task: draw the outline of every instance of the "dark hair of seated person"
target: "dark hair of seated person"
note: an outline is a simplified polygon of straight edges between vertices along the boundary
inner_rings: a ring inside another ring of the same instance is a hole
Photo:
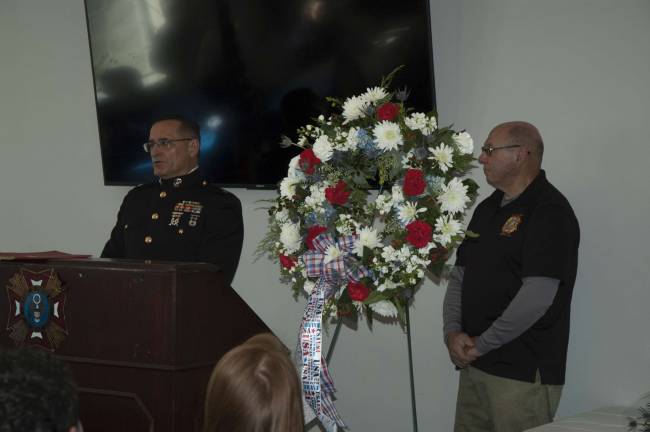
[[[38,349],[0,349],[0,432],[72,432],[81,430],[79,422],[79,406],[77,390],[70,371],[66,364],[49,354]]]
[[[289,352],[276,337],[269,333],[254,336],[241,345],[234,348],[221,358],[215,367],[209,381],[206,394],[204,424],[204,432],[304,432],[304,423],[300,384],[296,370],[289,356]]]

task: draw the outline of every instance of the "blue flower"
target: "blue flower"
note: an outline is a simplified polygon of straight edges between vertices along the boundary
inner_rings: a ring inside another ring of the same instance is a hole
[[[336,218],[337,214],[336,210],[328,203],[323,203],[323,212],[311,212],[304,217],[307,226],[311,226],[313,225],[328,226],[333,219]]]
[[[426,148],[422,147],[417,147],[413,152],[417,160],[422,160],[427,158],[428,156],[428,152]]]
[[[358,146],[366,156],[370,159],[374,159],[379,156],[380,152],[377,148],[375,143],[372,137],[363,129],[359,129],[357,132],[358,142]]]
[[[329,204],[328,203],[325,207],[324,216],[327,222],[327,223],[337,216],[337,211]]]
[[[310,226],[314,225],[318,225],[318,216],[315,212],[311,212],[305,216],[305,219],[306,225]]]
[[[445,184],[445,179],[442,177],[431,175],[427,175],[425,178],[428,185],[431,190],[434,194],[437,194],[441,192],[443,187]]]

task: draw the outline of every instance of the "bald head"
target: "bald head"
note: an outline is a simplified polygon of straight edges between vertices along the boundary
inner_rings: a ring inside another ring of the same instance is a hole
[[[536,127],[529,123],[520,121],[515,121],[501,124],[492,129],[485,142],[482,153],[479,157],[479,163],[483,165],[484,173],[489,184],[502,191],[509,197],[518,196],[534,179],[540,173],[543,153],[543,143],[539,132]]]
[[[533,125],[527,122],[521,121],[513,121],[509,122],[503,123],[494,128],[494,130],[501,130],[505,131],[509,146],[510,145],[518,145],[527,149],[530,153],[533,164],[538,168],[541,167],[541,163],[543,158],[544,146],[543,141],[538,129]]]

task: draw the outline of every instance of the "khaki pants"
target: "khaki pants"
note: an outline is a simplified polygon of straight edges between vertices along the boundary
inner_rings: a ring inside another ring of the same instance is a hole
[[[472,367],[468,367],[460,371],[460,378],[457,402],[454,432],[520,432],[552,421],[558,406],[563,385],[542,385],[538,371],[535,384],[491,375]]]

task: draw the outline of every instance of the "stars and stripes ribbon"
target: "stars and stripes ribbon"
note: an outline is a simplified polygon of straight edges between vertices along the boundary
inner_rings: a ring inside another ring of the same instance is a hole
[[[362,278],[371,275],[370,271],[359,264],[351,254],[359,235],[341,237],[336,242],[330,234],[324,232],[313,240],[314,249],[305,253],[302,258],[306,267],[307,276],[311,278],[318,277],[305,309],[300,327],[299,348],[301,355],[301,379],[306,402],[328,431],[336,431],[337,427],[342,428],[346,427],[334,405],[332,398],[335,391],[335,387],[322,352],[322,315],[325,301],[335,294],[338,287],[350,280],[357,282]]]

